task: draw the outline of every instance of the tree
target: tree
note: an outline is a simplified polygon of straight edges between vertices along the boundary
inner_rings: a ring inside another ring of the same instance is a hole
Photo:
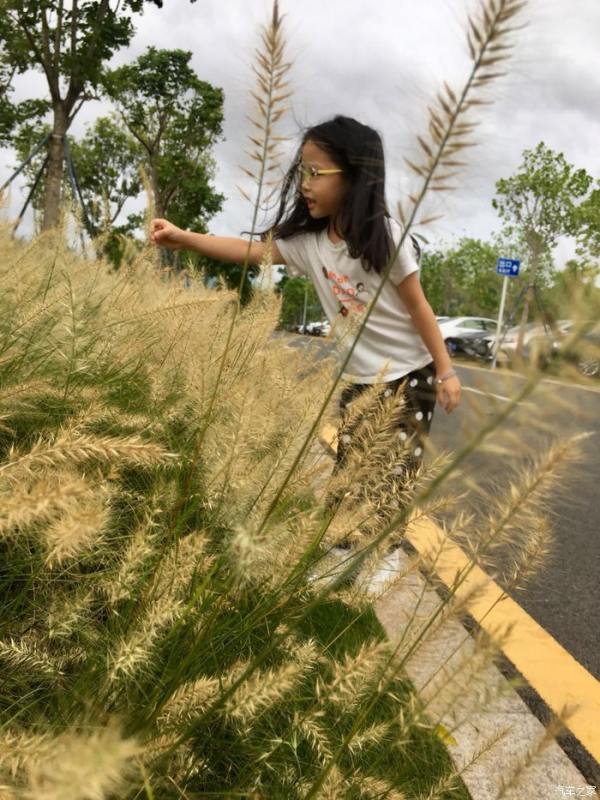
[[[87,131],[83,138],[72,143],[71,152],[92,235],[100,238],[96,253],[106,257],[117,269],[121,264],[125,244],[124,239],[131,240],[140,223],[139,214],[130,212],[125,221],[117,222],[127,201],[136,198],[142,190],[140,168],[143,162],[143,154],[139,146],[121,125],[110,117],[100,117]]]
[[[127,199],[137,196],[141,190],[140,167],[147,172],[154,195],[156,216],[168,216],[177,226],[206,233],[207,222],[221,208],[224,197],[215,191],[211,183],[214,173],[214,162],[210,150],[222,133],[223,109],[223,91],[200,80],[189,66],[191,53],[179,50],[169,51],[150,48],[135,63],[104,73],[101,86],[116,105],[115,119],[100,118],[82,140],[72,143],[71,150],[93,234],[104,232],[103,251],[117,267],[122,253],[122,236],[129,236],[144,223],[144,214],[129,214],[126,223],[116,227],[116,221]],[[43,131],[42,126],[24,126],[16,141],[21,156],[25,155]],[[43,156],[39,155],[26,170],[29,183],[33,184]],[[163,255],[164,260],[178,268],[181,259],[179,253]],[[43,181],[34,200],[39,204],[44,188]],[[198,258],[196,262],[214,272],[214,265],[204,263]],[[226,279],[229,285],[232,277],[228,273]]]
[[[115,120],[107,117],[100,117],[86,131],[85,135],[79,140],[70,139],[69,147],[74,164],[78,183],[86,211],[86,220],[89,235],[94,238],[102,233],[111,244],[105,243],[101,254],[116,253],[115,242],[120,235],[132,233],[138,225],[137,215],[130,214],[125,225],[116,226],[116,221],[128,199],[135,198],[141,191],[140,167],[143,155],[139,146]],[[23,124],[13,142],[19,159],[23,160],[35,144],[50,130],[48,124]],[[24,172],[27,187],[32,188],[45,157],[41,151],[26,166]],[[38,212],[43,208],[46,184],[43,175],[31,199],[33,210]],[[61,202],[65,199],[61,191]]]
[[[209,150],[222,136],[223,108],[223,92],[198,78],[189,65],[192,53],[180,50],[158,50],[151,46],[137,61],[106,73],[103,78],[104,89],[113,102],[124,125],[143,150],[154,195],[155,213],[158,217],[168,216],[179,227],[189,227],[192,222],[200,230],[205,222],[221,208],[224,197],[215,193],[208,183],[214,172],[214,164]]]
[[[48,88],[52,113],[52,136],[50,140],[42,229],[46,230],[55,226],[59,219],[61,189],[63,178],[63,140],[80,108],[88,100],[98,98],[98,87],[104,63],[120,48],[130,43],[134,31],[131,15],[143,12],[144,4],[151,3],[161,8],[163,0],[103,0],[72,0],[68,8],[63,0],[3,0],[0,22],[0,59],[5,74],[20,74],[32,69],[44,74]],[[4,110],[0,115],[0,125],[4,125],[5,137],[18,121],[18,112],[4,104],[10,101],[3,99]],[[21,105],[21,112],[28,110]]]
[[[518,240],[505,234],[495,236],[489,241],[463,236],[455,245],[443,249],[426,249],[422,256],[421,281],[426,295],[436,314],[451,316],[476,315],[497,317],[502,283],[495,269],[498,256],[519,256],[524,248]],[[539,281],[545,286],[551,286],[553,269],[551,259],[548,254],[543,257]],[[509,304],[515,300],[527,278],[526,271],[509,282],[508,300]]]
[[[282,304],[280,322],[285,327],[302,324],[304,317],[304,310],[306,306],[306,322],[316,321],[322,319],[324,315],[315,287],[310,280],[301,276],[291,277],[284,275],[276,286],[276,290],[282,294]]]
[[[458,316],[463,315],[491,315],[497,307],[497,283],[494,270],[496,251],[492,244],[473,238],[463,237],[452,247],[445,250],[424,251],[422,258],[421,278],[425,294],[438,315]]]
[[[600,179],[589,195],[579,206],[575,211],[577,232],[576,236],[577,244],[576,253],[584,264],[597,264],[600,260]]]
[[[556,273],[554,284],[548,295],[548,302],[552,313],[556,319],[569,318],[573,310],[573,301],[579,314],[587,319],[597,319],[600,306],[600,288],[596,286],[600,273],[600,265],[577,259],[570,259],[566,264],[564,269]]]
[[[576,169],[566,161],[562,153],[555,153],[541,141],[534,150],[524,150],[523,160],[516,174],[506,179],[500,179],[496,184],[497,197],[493,199],[492,204],[506,224],[509,232],[521,234],[527,243],[529,268],[529,282],[522,315],[516,354],[521,355],[529,309],[533,302],[537,275],[541,257],[555,246],[559,237],[566,235],[575,236],[580,226],[577,201],[586,195],[593,180],[584,169]]]
[[[8,99],[13,89],[13,82],[17,69],[16,65],[11,65],[5,61],[6,56],[4,42],[0,42],[0,147],[11,146],[13,131],[21,125],[39,120],[45,116],[51,107],[47,100],[31,99],[15,104]]]

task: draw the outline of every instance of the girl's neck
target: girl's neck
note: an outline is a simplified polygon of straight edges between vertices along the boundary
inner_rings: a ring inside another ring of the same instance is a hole
[[[327,231],[327,235],[330,241],[335,244],[339,244],[340,242],[344,241],[335,231],[331,218],[330,217]]]

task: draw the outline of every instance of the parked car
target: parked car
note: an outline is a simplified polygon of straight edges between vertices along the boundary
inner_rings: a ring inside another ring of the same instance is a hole
[[[534,352],[539,360],[549,359],[555,347],[555,342],[567,332],[567,326],[571,323],[567,320],[559,320],[550,325],[537,322],[528,323],[525,327],[523,341],[522,358],[529,359]],[[511,364],[515,359],[520,330],[520,324],[509,328],[501,334],[497,361]],[[496,335],[487,336],[490,351],[493,351]]]
[[[497,324],[496,320],[482,317],[445,317],[441,316],[436,318],[448,350],[451,356],[459,354],[470,355],[482,355],[473,351],[474,342],[491,333],[495,333]],[[477,345],[485,349],[487,345]]]
[[[564,320],[559,323],[557,334],[552,340],[550,344],[543,340],[531,339],[529,345],[529,358],[535,352],[538,363],[546,363],[553,358],[560,357],[566,361],[575,365],[578,370],[586,376],[600,378],[600,323],[590,322],[579,335],[576,342],[571,341],[570,335],[573,331],[575,326],[571,320]]]
[[[330,330],[330,323],[326,320],[317,321],[309,322],[304,326],[300,324],[296,328],[297,331],[304,334],[318,336],[325,336],[329,334]]]
[[[438,324],[450,356],[459,354],[474,357],[487,357],[488,347],[483,337],[496,332],[497,320],[481,317],[466,317],[437,317]]]
[[[449,337],[445,340],[450,356],[459,355],[486,360],[490,360],[492,356],[489,333],[479,330],[473,330],[471,331],[466,331],[458,335]]]
[[[453,337],[469,331],[490,332],[495,333],[497,325],[497,321],[493,319],[481,317],[471,317],[464,316],[460,317],[439,317],[437,318],[440,329],[444,338]]]
[[[315,323],[312,332],[311,330],[312,335],[316,335],[325,336],[329,335],[331,330],[331,326],[328,320],[323,320],[323,321]]]

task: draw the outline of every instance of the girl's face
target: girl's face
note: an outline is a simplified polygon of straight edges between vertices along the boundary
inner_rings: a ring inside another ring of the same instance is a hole
[[[335,219],[349,190],[350,184],[342,172],[308,177],[304,175],[301,180],[300,189],[305,200],[311,217],[316,218],[331,217]],[[302,167],[312,167],[321,170],[340,169],[328,153],[313,142],[308,139],[302,148]]]

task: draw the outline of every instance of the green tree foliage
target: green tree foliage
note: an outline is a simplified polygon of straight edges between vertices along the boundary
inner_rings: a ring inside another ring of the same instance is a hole
[[[16,103],[11,101],[10,96],[13,90],[13,81],[17,71],[17,65],[8,63],[6,56],[5,42],[0,41],[0,147],[6,147],[11,145],[14,130],[26,123],[35,121],[45,116],[51,106],[47,100],[31,99]]]
[[[128,248],[136,249],[134,235],[140,224],[140,214],[130,212],[125,219],[117,222],[127,201],[137,197],[142,189],[140,170],[143,160],[139,146],[115,120],[107,117],[100,117],[86,132],[85,137],[71,144],[71,152],[88,218],[94,234],[101,237],[97,247],[99,254],[108,258],[115,267],[119,267]]]
[[[135,245],[134,233],[144,225],[144,213],[130,213],[125,221],[116,222],[127,200],[136,197],[141,191],[140,167],[148,175],[155,199],[156,215],[168,215],[178,226],[205,233],[207,221],[221,208],[224,196],[214,191],[211,181],[215,170],[210,148],[222,134],[223,92],[198,79],[188,64],[192,53],[181,51],[161,51],[151,48],[131,65],[106,73],[103,85],[119,111],[114,119],[100,118],[79,142],[71,142],[71,151],[93,235],[103,234],[102,253],[108,256],[116,267],[120,264],[126,244]],[[19,156],[24,159],[33,146],[49,129],[41,125],[23,125],[15,141]],[[229,286],[239,286],[241,270],[219,267],[197,258],[196,264],[207,268],[208,273],[223,272]],[[41,152],[27,169],[28,183],[32,185],[45,156]],[[34,207],[39,209],[44,203],[45,185],[43,180],[34,198]],[[165,254],[165,261],[176,267],[180,266],[178,255]],[[251,283],[247,280],[244,293],[248,297]]]
[[[287,327],[301,324],[303,320],[305,299],[306,299],[306,323],[316,321],[325,317],[314,286],[311,281],[303,277],[290,277],[284,275],[276,288],[282,295],[282,304],[280,322],[282,326]]]
[[[557,242],[558,238],[564,235],[575,236],[581,223],[578,212],[578,202],[587,194],[593,179],[584,169],[577,169],[568,163],[562,153],[556,153],[546,146],[544,142],[540,142],[534,150],[524,150],[522,162],[516,174],[508,178],[498,180],[496,184],[497,197],[493,199],[492,204],[506,224],[508,229],[518,234],[533,232],[540,240],[543,248],[552,248]]]
[[[526,242],[507,235],[503,230],[488,241],[464,237],[452,246],[425,250],[422,257],[421,281],[426,295],[436,314],[449,316],[478,315],[495,318],[498,312],[502,282],[495,269],[497,257],[524,258],[519,275],[508,282],[505,322],[516,325],[522,299],[529,284]],[[578,305],[590,319],[594,318],[600,305],[600,289],[597,285],[600,269],[597,260],[580,258],[570,259],[562,270],[556,269],[549,251],[545,251],[540,257],[537,279],[537,292],[547,321],[569,318],[572,312],[573,297],[577,298]],[[589,232],[583,231],[594,242],[593,226]]]
[[[526,245],[515,238],[500,233],[488,241],[463,236],[456,244],[446,248],[430,249],[423,252],[422,261],[421,280],[426,295],[436,314],[451,316],[476,315],[495,317],[498,311],[502,282],[496,271],[496,262],[499,257],[512,257],[521,258],[526,251]],[[527,283],[527,268],[523,269],[518,277],[510,280],[508,288],[508,309]],[[540,272],[540,279],[544,288],[548,288],[552,283],[553,267],[550,255],[545,253]]]
[[[590,320],[600,318],[600,289],[597,284],[600,277],[600,268],[597,263],[586,262],[579,259],[571,259],[566,263],[565,268],[557,273],[554,284],[546,296],[547,309],[554,319],[562,319],[571,318],[572,312],[573,298],[577,298],[577,306],[581,315]]]
[[[192,52],[180,50],[161,50],[151,47],[134,62],[106,73],[103,78],[104,89],[113,102],[124,125],[143,150],[154,195],[155,213],[158,217],[168,216],[178,226],[202,230],[207,220],[220,210],[224,197],[215,193],[209,183],[215,171],[210,149],[222,136],[223,108],[223,91],[198,78],[189,64]]]
[[[0,18],[0,61],[2,65],[1,80],[32,70],[42,73],[46,80],[53,117],[44,205],[43,229],[54,227],[58,221],[63,173],[63,140],[81,106],[88,100],[98,98],[98,87],[104,64],[121,48],[129,44],[134,32],[132,15],[142,13],[146,2],[162,8],[162,0],[82,0],[73,0],[68,5],[62,0],[3,0]],[[5,91],[0,116],[0,128],[6,140],[17,123],[39,116],[40,107],[26,105],[11,106]]]
[[[522,162],[517,172],[511,177],[497,181],[496,186],[497,196],[491,203],[504,221],[508,232],[522,236],[528,244],[529,283],[521,318],[521,330],[516,352],[521,353],[525,328],[533,305],[541,258],[553,248],[561,236],[576,237],[582,223],[579,208],[588,192],[594,179],[583,169],[577,169],[567,162],[563,154],[554,152],[541,141],[534,150],[524,150]]]
[[[421,278],[426,295],[437,314],[455,316],[476,314],[489,316],[498,306],[499,284],[495,271],[496,249],[493,244],[473,238],[462,237],[457,244],[444,252],[440,250],[423,252]]]
[[[575,211],[577,247],[576,252],[584,264],[595,264],[597,269],[600,258],[600,180],[597,180],[594,188]]]
[[[69,136],[69,145],[82,198],[85,205],[90,235],[97,236],[101,233],[114,239],[123,234],[131,234],[139,224],[138,215],[130,214],[126,222],[118,225],[117,221],[127,200],[136,197],[141,191],[140,167],[142,163],[142,153],[139,146],[115,120],[107,117],[100,117],[87,130],[84,136],[78,141]],[[19,160],[24,160],[37,142],[51,130],[47,124],[23,124],[13,142]],[[31,188],[46,155],[41,150],[30,162],[24,171],[27,188]],[[46,187],[45,176],[42,177],[31,201],[34,211],[42,211]],[[63,191],[61,200],[66,199]]]
[[[213,145],[222,138],[223,108],[223,91],[199,79],[190,66],[191,52],[180,50],[161,50],[151,47],[134,62],[105,73],[102,83],[104,91],[110,97],[125,128],[139,146],[154,196],[154,216],[167,217],[179,227],[206,234],[208,221],[222,208],[224,196],[216,192],[211,183],[216,168],[210,151]],[[189,266],[203,269],[208,277],[222,277],[229,288],[239,288],[242,272],[241,265],[226,265],[190,253],[185,260]],[[165,264],[178,269],[182,266],[181,254],[161,251]],[[242,289],[242,301],[247,302],[251,292],[251,279],[258,271],[254,267],[249,270]]]

